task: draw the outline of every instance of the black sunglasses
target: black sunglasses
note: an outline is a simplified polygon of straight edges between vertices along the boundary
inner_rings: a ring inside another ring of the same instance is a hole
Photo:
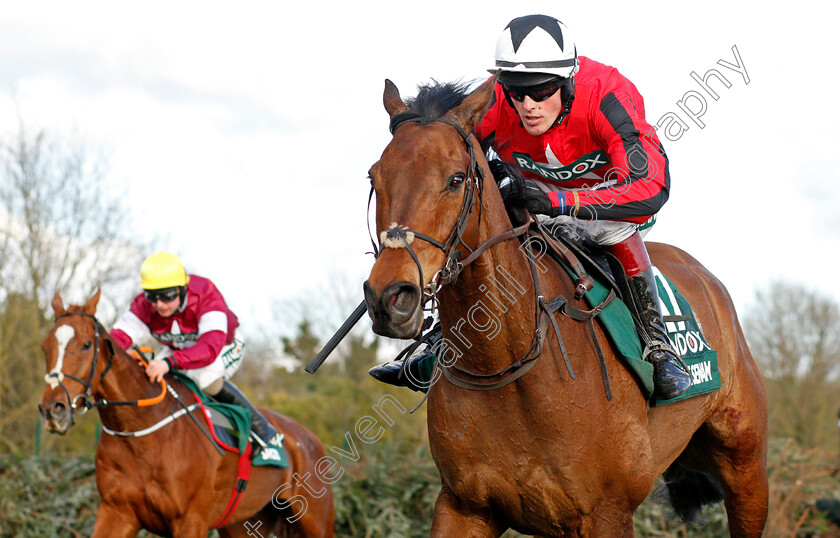
[[[178,288],[173,288],[173,289],[145,291],[144,294],[149,303],[154,304],[159,301],[166,303],[169,303],[178,298],[180,293]]]
[[[537,85],[524,87],[503,85],[503,88],[507,95],[514,100],[519,102],[523,101],[526,96],[530,97],[534,102],[541,102],[546,100],[555,94],[563,85],[563,79],[556,79]]]

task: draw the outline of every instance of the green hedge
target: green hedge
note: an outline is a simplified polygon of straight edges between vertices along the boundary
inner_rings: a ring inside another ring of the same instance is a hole
[[[418,444],[410,452],[400,443],[385,440],[377,444],[363,447],[360,462],[344,465],[346,472],[334,486],[336,509],[336,535],[340,537],[383,537],[408,538],[428,536],[431,525],[433,507],[439,488],[439,476],[425,444]],[[0,537],[52,537],[89,536],[92,531],[98,497],[95,487],[93,460],[89,457],[64,457],[52,456],[17,458],[9,456],[0,457]],[[840,535],[840,528],[829,521],[829,514],[817,510],[818,500],[840,500],[840,484],[837,479],[837,453],[802,449],[790,440],[781,439],[771,442],[768,465],[771,484],[770,512],[766,536],[809,537]],[[708,508],[699,523],[688,525],[674,519],[669,510],[650,498],[640,507],[634,518],[637,536],[681,537],[686,536],[708,538],[729,535],[722,504]],[[510,531],[506,537],[520,536]]]

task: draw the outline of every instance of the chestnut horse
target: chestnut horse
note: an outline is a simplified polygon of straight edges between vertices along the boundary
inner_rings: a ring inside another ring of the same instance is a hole
[[[633,513],[651,490],[657,478],[670,468],[669,476],[720,482],[732,536],[760,536],[769,507],[766,468],[766,399],[762,378],[751,356],[727,290],[708,270],[686,253],[667,244],[647,244],[653,262],[687,297],[710,345],[717,350],[722,387],[718,391],[659,407],[650,406],[632,375],[598,326],[596,331],[612,387],[612,400],[606,397],[595,343],[587,325],[557,313],[543,313],[546,302],[560,296],[584,309],[574,298],[574,283],[548,255],[539,262],[547,271],[535,270],[513,228],[473,130],[492,100],[493,80],[457,99],[436,100],[431,92],[407,105],[392,82],[385,80],[384,105],[391,118],[392,139],[369,172],[376,199],[376,228],[381,247],[364,289],[375,333],[404,340],[420,335],[425,303],[437,302],[445,344],[438,352],[438,366],[446,362],[444,373],[428,391],[428,431],[431,450],[443,483],[434,510],[432,537],[496,537],[509,528],[540,536],[633,536]],[[696,493],[676,477],[670,487],[680,503],[691,503]],[[556,320],[574,373],[565,365],[555,333],[546,327],[545,317]]]
[[[101,497],[93,537],[133,537],[142,528],[157,534],[176,537],[205,537],[213,524],[224,517],[237,482],[238,456],[230,453],[222,457],[196,423],[185,415],[146,435],[130,437],[101,434],[96,451],[96,483]],[[150,384],[140,363],[115,343],[95,317],[99,291],[82,307],[73,305],[66,310],[58,293],[51,302],[57,321],[42,345],[46,358],[48,386],[38,405],[49,431],[64,434],[73,424],[73,411],[97,407],[103,427],[113,432],[141,432],[159,425],[172,413],[196,402],[192,395],[182,384],[167,376],[168,386]],[[331,488],[316,478],[316,462],[326,454],[322,444],[314,434],[290,418],[271,411],[262,411],[284,437],[290,468],[252,467],[250,478],[233,511],[219,530],[222,537],[256,536],[255,531],[266,536],[333,537],[334,510]],[[198,410],[199,423],[207,427]]]

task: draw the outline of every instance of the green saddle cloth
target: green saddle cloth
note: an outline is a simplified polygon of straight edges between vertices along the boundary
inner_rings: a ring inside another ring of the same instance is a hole
[[[669,400],[651,400],[651,405],[656,406],[668,404],[717,390],[721,387],[716,354],[703,336],[689,304],[673,283],[654,267],[662,314],[666,320],[676,316],[690,318],[682,321],[666,321],[666,328],[672,347],[686,364],[692,377],[692,385],[684,394]],[[630,311],[621,300],[615,299],[596,316],[621,357],[639,381],[644,396],[650,400],[653,392],[653,365],[641,359],[643,351]],[[600,303],[609,295],[609,288],[596,280],[592,289],[584,297],[591,308]],[[418,368],[422,378],[427,382],[432,379],[436,359],[432,354],[419,360]],[[553,333],[549,332],[546,337],[553,338]]]
[[[665,325],[671,345],[685,363],[692,378],[692,385],[684,394],[669,400],[651,399],[652,406],[665,405],[717,390],[721,387],[717,363],[717,356],[702,334],[689,304],[672,282],[655,267],[653,269],[657,285],[662,315],[665,320],[678,317],[681,321],[666,321]],[[601,313],[598,317],[608,336],[612,340],[623,359],[639,380],[646,398],[650,399],[653,392],[653,366],[642,359],[642,347],[631,315],[625,304],[619,300],[614,300]],[[584,296],[591,308],[603,301],[610,290],[600,282],[596,281],[594,287]]]
[[[177,370],[172,372],[173,376],[184,384],[189,390],[195,394],[203,404],[227,418],[233,428],[228,431],[238,445],[238,450],[240,454],[246,449],[250,434],[251,426],[250,411],[242,406],[218,402],[212,399],[198,387],[194,380],[193,380]],[[289,466],[285,449],[283,445],[283,434],[278,434],[252,458],[251,466],[271,466],[283,468],[288,468]]]

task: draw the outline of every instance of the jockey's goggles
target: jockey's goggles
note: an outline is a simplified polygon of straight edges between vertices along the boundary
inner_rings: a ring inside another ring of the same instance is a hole
[[[515,101],[522,102],[526,96],[531,98],[534,102],[541,102],[546,100],[555,94],[563,85],[564,79],[558,77],[544,83],[531,86],[510,86],[502,83],[503,89],[508,96]]]
[[[145,290],[144,294],[149,303],[154,304],[160,301],[164,303],[170,303],[179,297],[180,292],[178,287],[159,290]]]

